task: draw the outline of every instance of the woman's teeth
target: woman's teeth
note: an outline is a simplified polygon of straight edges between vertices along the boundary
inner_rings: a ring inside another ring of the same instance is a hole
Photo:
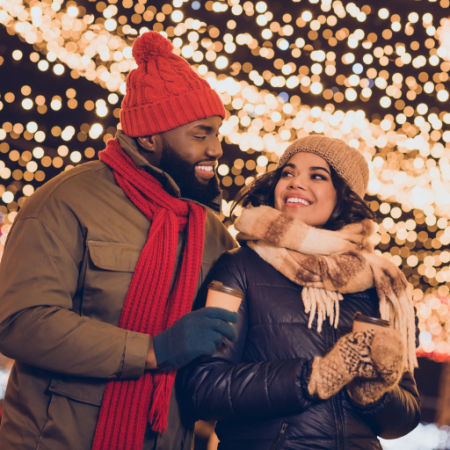
[[[306,200],[299,198],[287,198],[286,203],[298,203],[302,204],[306,206],[309,206],[311,203]]]

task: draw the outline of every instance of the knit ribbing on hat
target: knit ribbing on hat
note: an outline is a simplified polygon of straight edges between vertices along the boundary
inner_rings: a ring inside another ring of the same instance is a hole
[[[339,139],[326,137],[321,135],[310,135],[297,140],[287,147],[280,159],[278,165],[280,167],[284,166],[294,154],[301,152],[313,153],[323,158],[344,180],[356,194],[363,198],[368,185],[369,175],[369,170],[368,165],[363,155],[358,151]]]
[[[194,121],[216,115],[225,118],[225,109],[219,96],[210,86],[207,81],[199,76],[184,59],[173,53],[173,45],[159,33],[153,31],[149,31],[136,39],[133,46],[133,55],[139,67],[129,73],[126,83],[126,94],[122,102],[120,116],[122,129],[126,135],[133,137],[151,135],[163,132]]]

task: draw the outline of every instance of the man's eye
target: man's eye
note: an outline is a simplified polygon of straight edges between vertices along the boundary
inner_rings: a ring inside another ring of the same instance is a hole
[[[196,139],[203,140],[207,137],[204,135],[196,135],[194,136]]]

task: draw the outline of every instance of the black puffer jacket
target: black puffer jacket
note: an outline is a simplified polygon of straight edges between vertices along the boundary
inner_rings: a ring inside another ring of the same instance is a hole
[[[309,397],[306,389],[313,357],[326,354],[341,336],[351,331],[353,314],[357,311],[374,316],[379,316],[376,292],[372,289],[361,293],[346,295],[340,303],[340,318],[338,328],[334,329],[327,322],[319,335],[314,324],[309,330],[300,293],[302,288],[291,282],[246,246],[221,256],[210,276],[246,293],[240,309],[237,327],[238,337],[234,344],[227,343],[213,357],[196,362],[179,372],[177,383],[187,412],[201,419],[218,419],[216,431],[220,440],[220,450],[331,449],[381,449],[377,435],[386,438],[396,438],[408,433],[418,424],[420,413],[418,394],[414,379],[406,373],[399,386],[368,407],[363,407],[352,402],[344,389],[329,400],[314,399]]]

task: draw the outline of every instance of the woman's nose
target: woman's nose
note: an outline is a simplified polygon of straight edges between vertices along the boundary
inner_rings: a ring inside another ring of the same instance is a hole
[[[290,178],[289,185],[290,188],[299,189],[305,189],[306,187],[306,181],[304,178],[304,177],[299,176],[295,176]]]

